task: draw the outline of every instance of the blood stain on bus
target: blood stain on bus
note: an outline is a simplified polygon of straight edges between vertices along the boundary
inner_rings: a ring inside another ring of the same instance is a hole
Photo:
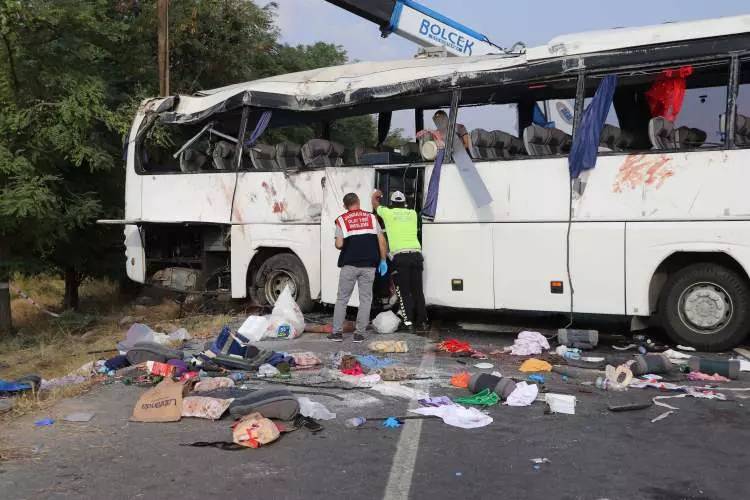
[[[273,204],[273,213],[281,213],[285,211],[287,207],[287,203],[284,201],[278,202],[280,201],[275,201]]]
[[[625,160],[619,169],[618,174],[612,188],[612,192],[620,193],[627,189],[633,190],[644,184],[659,189],[668,178],[673,176],[674,172],[668,165],[670,158],[664,155],[631,154],[627,156]]]

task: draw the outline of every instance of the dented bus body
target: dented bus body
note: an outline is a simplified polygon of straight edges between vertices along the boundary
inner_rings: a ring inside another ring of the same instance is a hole
[[[126,212],[125,223],[126,268],[131,280],[191,291],[217,290],[269,303],[289,284],[303,309],[315,302],[335,303],[337,275],[333,220],[343,211],[341,200],[346,192],[357,192],[367,210],[372,189],[406,191],[410,204],[420,211],[434,170],[433,162],[421,158],[419,144],[347,160],[325,134],[333,121],[344,117],[378,113],[381,143],[394,110],[415,110],[415,129],[424,129],[424,110],[447,109],[453,128],[479,106],[513,105],[516,128],[498,133],[479,129],[469,132],[471,162],[493,201],[478,208],[459,167],[448,156],[441,170],[436,214],[421,227],[425,268],[424,289],[428,304],[458,308],[551,311],[630,316],[645,319],[656,314],[673,339],[708,349],[724,349],[741,341],[750,330],[750,200],[743,186],[750,163],[750,143],[747,132],[750,100],[743,91],[750,78],[750,16],[565,36],[521,54],[354,64],[268,78],[200,93],[145,101],[135,119],[127,149]],[[611,73],[619,76],[609,131],[611,142],[602,142],[596,167],[575,183],[570,182],[566,144],[573,138],[549,125],[540,128],[533,121],[535,104],[563,99],[575,105],[574,136],[581,115],[602,77]],[[686,83],[688,96],[696,89],[723,105],[709,123],[717,129],[681,142],[680,130],[701,130],[651,116],[644,96],[666,70],[691,67]],[[258,142],[239,148],[268,111],[269,129],[315,124],[322,136],[314,145]],[[170,157],[148,145],[158,139],[157,126],[172,131]]]

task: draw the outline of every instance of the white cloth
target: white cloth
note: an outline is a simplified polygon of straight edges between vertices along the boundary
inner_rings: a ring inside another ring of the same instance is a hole
[[[439,417],[447,424],[456,427],[467,429],[483,427],[493,422],[493,418],[474,408],[468,408],[458,405],[448,405],[437,407],[426,407],[409,410],[410,412],[422,415],[435,416]]]
[[[550,346],[546,338],[538,332],[526,331],[522,331],[518,335],[511,349],[511,355],[532,355],[541,354],[545,350],[550,349]]]
[[[298,400],[300,407],[300,412],[303,416],[321,420],[330,420],[336,418],[336,413],[331,412],[321,403],[313,401],[307,397],[299,397]]]
[[[527,384],[524,380],[516,384],[516,387],[511,394],[507,398],[505,403],[509,406],[529,406],[535,401],[538,395],[538,386],[535,384]]]

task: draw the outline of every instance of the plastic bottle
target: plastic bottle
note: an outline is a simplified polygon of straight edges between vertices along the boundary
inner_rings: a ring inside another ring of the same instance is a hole
[[[563,353],[563,357],[567,359],[570,359],[577,360],[581,358],[581,355],[579,351],[575,350],[567,350],[567,351]]]
[[[348,428],[356,428],[361,426],[365,424],[367,420],[363,417],[352,417],[354,418],[347,419],[345,422],[345,426]]]
[[[229,376],[229,378],[233,380],[235,382],[239,382],[245,380],[245,373],[243,372],[232,372]]]

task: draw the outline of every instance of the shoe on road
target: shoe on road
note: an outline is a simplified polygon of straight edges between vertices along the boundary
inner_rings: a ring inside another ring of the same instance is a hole
[[[365,339],[364,335],[363,335],[359,333],[355,333],[353,336],[353,342],[356,343],[360,343],[364,341]]]
[[[342,333],[332,333],[327,336],[327,339],[336,342],[343,342],[343,337]]]

